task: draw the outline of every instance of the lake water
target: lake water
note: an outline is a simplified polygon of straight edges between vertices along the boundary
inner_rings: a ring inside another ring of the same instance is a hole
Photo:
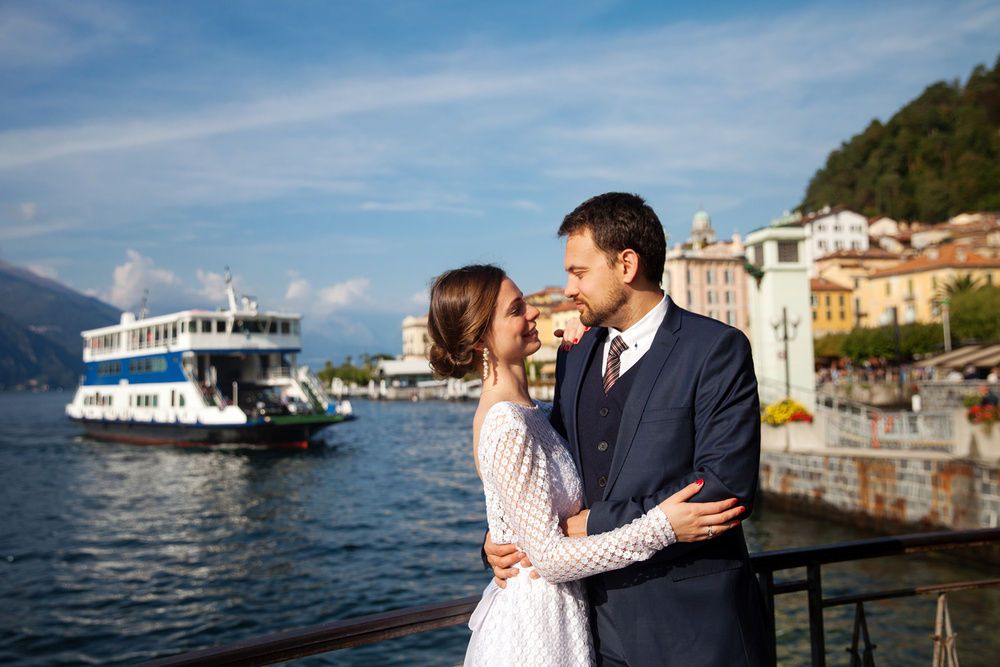
[[[0,665],[122,665],[331,621],[477,594],[488,580],[477,555],[486,523],[482,495],[470,452],[472,404],[353,402],[359,419],[324,430],[323,442],[305,451],[274,451],[250,448],[198,449],[100,443],[86,439],[62,415],[70,393],[0,395]],[[844,594],[866,587],[893,587],[995,577],[996,568],[939,557],[873,560],[823,571],[826,594]],[[866,609],[879,665],[929,665],[936,600],[931,596],[868,605]],[[302,659],[303,665],[456,665],[461,662],[469,631],[463,626]],[[949,596],[963,667],[995,665],[1000,654],[1000,590],[955,593]],[[752,552],[871,537],[853,528],[764,508],[745,523]],[[808,665],[809,651],[804,594],[779,597],[779,660],[782,665]],[[826,611],[828,665],[846,664],[854,613],[847,609]]]

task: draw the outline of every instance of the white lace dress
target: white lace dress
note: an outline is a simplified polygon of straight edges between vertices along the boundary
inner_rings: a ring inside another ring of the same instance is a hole
[[[477,456],[484,487],[489,527],[494,543],[517,543],[544,578],[532,579],[526,570],[508,580],[506,589],[500,589],[491,581],[470,621],[473,634],[465,659],[464,667],[513,666],[565,667],[594,665],[594,654],[588,621],[588,607],[583,578],[645,560],[677,539],[665,515],[657,506],[631,523],[609,532],[581,538],[565,538],[559,527],[559,521],[576,514],[583,508],[582,483],[565,443],[548,422],[551,405],[537,403],[533,408],[503,401],[490,408],[481,430]]]

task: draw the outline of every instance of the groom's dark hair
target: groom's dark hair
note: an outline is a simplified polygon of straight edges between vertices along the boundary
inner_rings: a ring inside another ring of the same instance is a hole
[[[565,217],[559,229],[558,237],[568,236],[589,230],[595,246],[603,253],[610,264],[614,265],[619,253],[627,249],[633,249],[640,258],[640,270],[644,278],[660,286],[665,263],[666,241],[663,227],[655,213],[642,197],[627,193],[606,193],[587,200]]]

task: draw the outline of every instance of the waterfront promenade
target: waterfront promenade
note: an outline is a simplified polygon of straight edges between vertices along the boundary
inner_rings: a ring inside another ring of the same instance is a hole
[[[863,405],[826,398],[816,405],[812,423],[794,422],[777,427],[762,423],[761,491],[780,505],[886,532],[934,530],[961,530],[997,527],[1000,510],[1000,425],[975,425],[967,420],[965,407],[916,412],[876,410]]]

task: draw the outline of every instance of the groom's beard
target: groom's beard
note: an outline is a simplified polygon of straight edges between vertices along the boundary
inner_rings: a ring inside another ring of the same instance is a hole
[[[584,307],[580,311],[580,320],[586,327],[603,326],[627,303],[628,297],[626,291],[623,287],[618,286],[610,291],[599,301],[593,303],[581,297],[577,297],[576,302]]]

